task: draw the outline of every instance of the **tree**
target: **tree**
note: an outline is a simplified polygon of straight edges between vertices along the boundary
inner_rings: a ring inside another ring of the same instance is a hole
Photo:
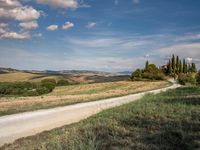
[[[174,54],[172,56],[172,72],[175,73],[176,71],[176,62]]]
[[[172,65],[171,60],[169,60],[168,67],[168,73],[171,74],[172,74]]]
[[[191,64],[188,64],[188,68],[187,69],[190,74],[192,72],[192,68]]]
[[[187,73],[187,70],[186,63],[185,59],[183,59],[183,73]]]
[[[178,75],[179,72],[179,68],[180,70],[179,65],[179,56],[177,56],[176,59],[176,72]]]
[[[186,72],[184,73],[188,73],[189,71],[188,67],[189,69],[187,62],[185,65],[185,70]]]
[[[145,66],[145,71],[148,71],[149,67],[149,63],[147,59]]]
[[[179,62],[179,73],[183,73],[183,67],[181,59]]]
[[[191,68],[191,72],[196,73],[197,71],[195,63],[192,63]]]

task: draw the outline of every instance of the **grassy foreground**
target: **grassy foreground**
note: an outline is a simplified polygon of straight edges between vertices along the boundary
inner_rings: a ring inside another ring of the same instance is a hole
[[[168,150],[185,150],[200,149],[200,88],[196,87],[186,87],[172,90],[156,95],[147,95],[139,101],[104,111],[98,114],[78,123],[63,127],[39,134],[38,135],[18,140],[10,145],[6,145],[0,149],[28,149],[30,150],[37,149],[46,150],[44,149],[53,150],[96,150],[113,149],[117,150],[126,149],[135,149],[142,150],[140,149],[155,150],[159,149]]]
[[[32,97],[0,97],[0,116],[17,113],[22,112],[35,110],[39,109],[52,108],[54,107],[68,105],[77,103],[98,100],[106,98],[115,97],[131,94],[160,88],[165,87],[169,85],[169,83],[165,81],[149,82],[141,81],[137,82],[125,81],[121,81],[119,82],[115,82],[99,83],[89,84],[73,85],[62,87],[58,87],[51,93],[47,95],[38,96]]]

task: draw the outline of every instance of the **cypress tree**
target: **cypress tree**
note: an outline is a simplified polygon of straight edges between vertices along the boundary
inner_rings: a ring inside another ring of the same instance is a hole
[[[188,67],[189,69],[187,62],[185,65],[185,73],[188,73],[189,71]]]
[[[172,63],[171,61],[172,65],[172,72],[175,73],[176,71],[176,62],[174,54],[172,56]]]
[[[179,62],[179,73],[183,73],[183,67],[181,59]]]
[[[197,71],[195,63],[192,63],[191,69],[191,73],[192,72],[196,73]]]
[[[188,72],[192,72],[192,68],[191,64],[186,65],[188,66]]]
[[[186,62],[184,58],[183,61],[183,73],[186,73]]]
[[[148,71],[149,69],[149,63],[147,59],[145,66],[145,71]]]
[[[171,60],[169,60],[168,67],[168,73],[171,74],[172,72],[172,65]]]
[[[177,56],[176,59],[176,72],[178,75],[179,72],[179,68],[180,70],[179,65],[179,56]]]

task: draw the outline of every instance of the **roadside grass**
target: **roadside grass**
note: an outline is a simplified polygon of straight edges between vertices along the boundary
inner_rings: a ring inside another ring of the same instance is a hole
[[[170,85],[169,83],[165,81],[149,82],[144,81],[140,82],[122,81],[118,82],[98,83],[90,84],[72,85],[61,87],[57,87],[52,93],[45,95],[33,97],[0,97],[0,116],[17,113],[22,112],[30,111],[34,110],[51,108],[59,106],[63,106],[73,104],[84,102],[93,101],[102,99],[122,96],[127,95],[160,88],[165,87]]]
[[[13,149],[20,150],[24,149],[35,150],[37,149],[46,150],[44,149],[53,150],[105,150],[109,149],[114,150],[132,150],[130,149],[139,150],[143,149],[146,150],[191,150],[200,148],[200,87],[184,87],[172,90],[155,95],[149,94],[145,96],[141,100],[107,110],[100,113],[78,123],[66,126],[25,138],[19,139],[12,144],[4,145],[1,149]]]

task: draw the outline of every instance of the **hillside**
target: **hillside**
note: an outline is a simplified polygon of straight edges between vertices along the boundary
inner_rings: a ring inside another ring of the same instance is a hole
[[[67,80],[72,83],[96,83],[107,82],[120,81],[129,79],[129,76],[125,74],[112,73],[95,71],[79,70],[71,70],[55,71],[45,70],[47,71],[28,70],[18,70],[10,68],[0,68],[0,82],[18,82],[23,81],[38,82],[44,79],[51,78],[58,80],[62,79]]]

